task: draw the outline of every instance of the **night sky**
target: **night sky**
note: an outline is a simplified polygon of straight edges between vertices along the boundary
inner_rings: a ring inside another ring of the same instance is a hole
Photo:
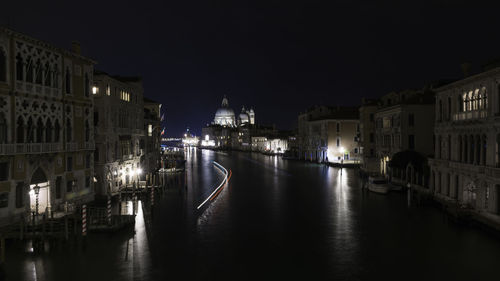
[[[315,104],[358,105],[362,97],[377,97],[391,91],[409,88],[421,88],[425,83],[440,79],[462,77],[460,64],[467,61],[473,63],[477,71],[483,62],[500,57],[500,10],[498,6],[472,6],[459,6],[458,1],[398,1],[394,3],[387,1],[323,1],[328,4],[266,1],[261,4],[243,4],[243,0],[230,3],[202,1],[164,1],[157,3],[141,1],[107,3],[107,1],[65,1],[61,3],[50,3],[43,1],[26,2],[9,0],[4,2],[0,11],[0,24],[60,47],[70,48],[72,39],[81,42],[82,53],[98,62],[97,69],[113,74],[142,76],[146,96],[164,104],[167,136],[178,136],[188,127],[198,133],[205,124],[211,122],[224,94],[228,96],[230,106],[239,114],[242,105],[254,107],[258,123],[275,124],[278,128],[289,129],[295,126],[298,113]]]

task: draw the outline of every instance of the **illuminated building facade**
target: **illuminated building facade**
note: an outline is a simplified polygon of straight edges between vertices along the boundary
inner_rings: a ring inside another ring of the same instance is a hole
[[[145,156],[144,100],[142,82],[141,78],[133,77],[112,76],[103,72],[95,72],[94,79],[93,95],[94,99],[94,121],[96,132],[95,163],[96,175],[96,191],[98,195],[116,194],[121,188],[137,186],[140,180],[145,180],[141,157]]]
[[[302,159],[322,163],[348,161],[354,161],[356,162],[360,160],[360,154],[358,141],[359,137],[359,109],[355,107],[340,107],[316,106],[300,114],[298,118],[298,126],[299,158]]]
[[[437,89],[435,108],[435,157],[430,162],[432,171],[431,188],[436,198],[452,202],[458,202],[473,209],[486,220],[492,216],[497,219],[500,212],[500,118],[500,67],[488,67],[483,72],[446,85]]]
[[[144,97],[144,127],[145,135],[144,139],[145,141],[145,151],[141,157],[140,165],[141,165],[146,181],[148,185],[159,183],[158,170],[160,166],[161,132],[162,129],[161,124],[161,112],[162,104]]]
[[[94,196],[93,183],[93,161],[94,139],[92,93],[93,69],[95,62],[80,55],[80,45],[73,42],[72,51],[68,51],[8,29],[0,28],[0,224],[11,223],[36,211],[50,215],[55,211],[60,211],[67,202],[70,206],[77,205],[93,200]],[[39,204],[35,203],[38,197]]]

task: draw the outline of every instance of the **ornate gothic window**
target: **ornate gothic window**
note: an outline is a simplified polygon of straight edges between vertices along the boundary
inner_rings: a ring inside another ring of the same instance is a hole
[[[65,77],[65,89],[66,94],[70,94],[71,92],[71,78],[70,74],[71,75],[68,67],[66,68]]]
[[[43,81],[42,82],[43,74],[43,68],[41,63],[40,60],[37,60],[36,67],[36,83],[41,85]]]
[[[45,142],[47,143],[51,143],[52,141],[52,132],[53,128],[52,123],[49,117],[46,122],[45,129]]]
[[[36,128],[36,142],[39,143],[43,142],[43,137],[44,125],[40,116],[37,121]]]
[[[19,143],[24,143],[24,121],[22,117],[20,115],[17,121],[16,136],[16,142]]]
[[[50,66],[48,62],[46,62],[44,70],[45,70],[44,79],[44,85],[49,87],[52,86],[52,76]]]
[[[33,63],[31,57],[28,57],[27,61],[26,72],[26,81],[32,83],[33,83]]]
[[[0,46],[0,81],[6,82],[7,80],[7,56],[4,50]]]
[[[34,141],[34,126],[32,118],[30,117],[27,123],[27,131],[26,129],[27,135],[26,142],[29,143],[33,143]]]
[[[66,142],[70,142],[72,139],[72,131],[71,120],[68,118],[66,121]]]
[[[23,81],[24,79],[24,62],[22,56],[21,58],[21,54],[17,54],[16,59],[16,79],[19,81]]]
[[[59,120],[57,120],[55,121],[54,130],[54,142],[60,142],[60,129],[61,129],[60,127]]]

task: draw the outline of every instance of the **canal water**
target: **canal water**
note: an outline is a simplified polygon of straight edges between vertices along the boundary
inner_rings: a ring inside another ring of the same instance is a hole
[[[448,221],[442,213],[433,207],[408,205],[405,193],[394,192],[387,195],[381,195],[362,190],[357,169],[340,169],[317,164],[286,160],[277,157],[238,152],[219,152],[192,149],[187,154],[187,173],[178,176],[183,182],[167,188],[162,198],[156,197],[150,224],[146,224],[142,209],[139,205],[134,233],[124,233],[89,235],[85,249],[78,245],[53,247],[44,254],[35,254],[12,247],[8,248],[6,270],[10,280],[270,280],[496,280],[500,263],[500,239],[484,231],[460,226]],[[223,173],[212,164],[214,160],[233,172],[230,182],[220,193],[217,198],[200,210],[195,209],[223,179]]]

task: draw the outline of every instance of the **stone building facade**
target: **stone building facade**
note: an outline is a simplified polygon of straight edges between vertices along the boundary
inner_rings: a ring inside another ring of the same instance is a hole
[[[410,150],[415,151],[426,157],[433,155],[433,133],[432,126],[434,118],[434,92],[426,90],[416,91],[409,90],[400,92],[393,92],[383,96],[380,98],[378,108],[375,114],[375,133],[376,155],[379,162],[380,174],[391,177],[389,163],[396,153]],[[400,170],[406,168],[398,167]]]
[[[299,158],[302,159],[321,163],[325,162],[360,161],[359,138],[359,109],[356,107],[339,107],[317,106],[299,115],[298,120]]]
[[[94,174],[93,156],[94,145],[93,112],[91,89],[93,81],[93,69],[95,62],[80,55],[80,45],[74,42],[72,51],[63,50],[47,43],[8,29],[0,28],[0,224],[8,223],[34,212],[50,214],[62,209],[66,202],[70,206],[79,205],[94,198],[93,179]],[[38,209],[35,203],[38,196]]]
[[[430,161],[432,172],[431,188],[435,196],[440,199],[454,201],[467,206],[484,215],[500,215],[500,72],[500,66],[438,88],[435,109],[435,158]]]
[[[145,142],[143,90],[141,78],[133,77],[114,76],[101,72],[96,71],[94,77],[93,96],[95,105],[94,110],[95,132],[96,130],[95,164],[97,184],[96,191],[98,195],[116,194],[121,188],[137,186],[144,174],[141,164],[141,157],[145,156]]]
[[[366,173],[371,174],[379,173],[380,169],[380,164],[379,160],[376,155],[375,138],[375,114],[377,110],[378,106],[378,100],[363,99],[362,104],[359,109],[360,127],[360,151],[362,159],[360,168]]]
[[[144,178],[148,185],[155,185],[159,183],[159,179],[158,170],[160,166],[161,129],[161,103],[156,102],[147,98],[144,98],[144,128],[145,132],[144,145],[142,143],[140,147],[144,147],[144,153],[141,157],[141,165],[145,177]]]

